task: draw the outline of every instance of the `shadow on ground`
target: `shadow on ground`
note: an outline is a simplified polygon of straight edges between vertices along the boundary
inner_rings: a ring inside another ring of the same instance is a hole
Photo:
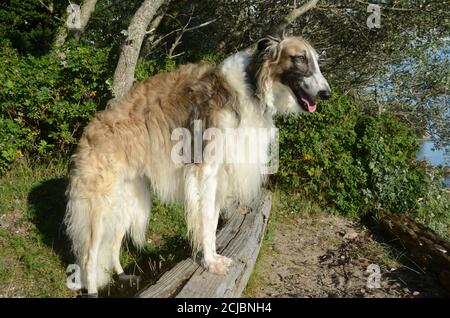
[[[55,178],[42,182],[31,190],[28,196],[28,205],[33,217],[33,221],[42,236],[44,243],[55,251],[65,265],[70,264],[74,259],[71,253],[68,239],[64,232],[63,221],[65,210],[65,190],[68,182],[67,178]]]

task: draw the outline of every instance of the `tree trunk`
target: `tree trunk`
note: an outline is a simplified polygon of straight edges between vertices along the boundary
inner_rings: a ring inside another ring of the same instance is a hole
[[[93,12],[94,12],[97,1],[98,0],[85,0],[83,4],[80,9],[80,29],[76,31],[75,35],[78,39],[84,31],[88,23]]]
[[[56,33],[56,38],[52,47],[56,49],[59,48],[64,44],[68,34],[67,29],[65,23],[63,26],[58,27],[58,29]]]
[[[145,0],[136,12],[130,23],[128,30],[128,34],[120,53],[119,60],[113,78],[113,92],[114,98],[113,103],[123,97],[129,90],[131,88],[134,81],[135,69],[139,55],[140,50],[149,24],[162,4],[167,2],[170,0]]]
[[[443,287],[450,291],[450,244],[446,241],[438,236],[435,232],[423,225],[416,222],[403,214],[394,214],[381,211],[377,215],[382,232],[396,243],[407,252],[409,258],[410,258],[425,271],[434,273]]]

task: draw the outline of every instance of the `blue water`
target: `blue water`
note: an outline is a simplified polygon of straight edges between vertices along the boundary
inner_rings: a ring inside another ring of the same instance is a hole
[[[433,150],[434,144],[432,140],[421,140],[420,143],[420,148],[417,154],[416,159],[421,161],[422,160],[427,160],[430,164],[434,166],[441,165],[446,166],[450,166],[450,160],[449,149],[445,150]],[[445,182],[450,188],[450,176],[445,177]]]

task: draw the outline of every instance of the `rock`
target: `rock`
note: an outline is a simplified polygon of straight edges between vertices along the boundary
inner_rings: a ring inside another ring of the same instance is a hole
[[[2,215],[0,218],[0,228],[7,229],[11,226],[10,222],[8,222],[5,216],[6,215]]]
[[[358,233],[353,229],[348,229],[346,232],[345,236],[344,234],[344,239],[352,240],[356,238],[358,235]]]

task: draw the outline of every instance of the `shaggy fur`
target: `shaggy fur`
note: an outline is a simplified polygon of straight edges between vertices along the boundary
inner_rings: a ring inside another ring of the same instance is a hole
[[[302,102],[295,86],[288,84],[296,75],[301,87],[301,81],[312,84],[310,76],[317,77],[315,87],[303,87],[302,94],[309,90],[316,90],[308,98],[315,99],[320,91],[330,89],[317,66],[317,54],[306,41],[295,37],[284,39],[267,38],[260,41],[254,54],[240,52],[230,57],[217,67],[206,63],[185,65],[172,72],[154,76],[135,86],[125,98],[116,107],[98,113],[85,129],[72,160],[69,185],[66,192],[68,200],[65,221],[74,253],[81,268],[83,286],[92,294],[109,282],[111,273],[124,274],[119,259],[122,241],[127,234],[138,247],[143,245],[151,207],[151,189],[164,201],[184,203],[188,232],[194,251],[201,250],[203,254],[203,264],[210,271],[221,274],[226,272],[231,260],[216,253],[215,238],[220,209],[232,198],[244,203],[251,201],[257,194],[265,178],[260,165],[248,163],[236,164],[225,164],[218,162],[191,164],[174,162],[170,155],[176,141],[171,140],[171,133],[177,128],[183,127],[193,131],[194,120],[202,120],[203,128],[214,127],[222,130],[241,127],[272,128],[274,112],[297,112],[302,110]],[[303,53],[310,65],[297,65],[294,58]],[[255,151],[251,143],[244,149],[234,149],[238,152]],[[262,148],[267,149],[270,142],[268,138]]]

